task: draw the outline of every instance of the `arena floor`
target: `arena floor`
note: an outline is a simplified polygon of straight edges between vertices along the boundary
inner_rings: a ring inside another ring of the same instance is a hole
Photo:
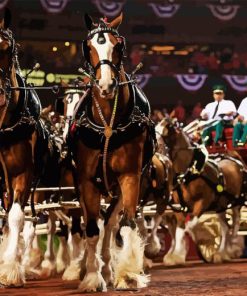
[[[198,262],[187,263],[187,265],[183,267],[171,268],[165,268],[160,264],[156,264],[151,271],[152,280],[148,288],[143,289],[136,291],[114,291],[110,290],[106,293],[97,293],[97,295],[136,295],[151,296],[155,295],[164,296],[162,295],[171,296],[187,296],[191,295],[224,296],[232,295],[237,296],[247,296],[247,260],[238,260],[230,263],[215,265]],[[39,281],[29,281],[23,289],[0,289],[0,296],[7,296],[11,295],[16,296],[34,296],[39,295],[46,296],[50,295],[55,296],[75,296],[82,295],[77,289],[79,281],[65,282],[58,278]],[[82,294],[85,295],[93,295],[91,294]]]

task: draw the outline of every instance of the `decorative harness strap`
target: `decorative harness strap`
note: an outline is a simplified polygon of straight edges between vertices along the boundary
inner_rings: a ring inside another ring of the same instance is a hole
[[[98,101],[94,95],[93,97],[98,113],[103,124],[105,129],[104,130],[104,135],[106,139],[105,141],[103,153],[103,174],[105,186],[108,193],[110,197],[113,197],[112,193],[111,193],[107,177],[106,169],[107,155],[110,137],[111,137],[113,132],[112,130],[116,113],[118,100],[118,89],[117,89],[115,97],[113,109],[110,121],[110,124],[108,125],[104,117]]]
[[[174,179],[173,184],[174,182],[174,186],[172,192],[176,191],[178,195],[179,201],[182,207],[178,208],[171,204],[173,201],[172,196],[168,203],[174,211],[182,212],[180,211],[188,212],[189,208],[184,200],[181,185],[187,185],[191,182],[199,178],[201,178],[212,188],[218,193],[223,192],[224,190],[224,180],[223,175],[219,168],[215,163],[214,167],[217,172],[217,178],[218,182],[216,183],[211,180],[208,176],[203,174],[205,166],[208,162],[212,163],[208,157],[208,152],[204,146],[197,146],[193,148],[194,154],[190,164],[185,173],[178,174]],[[201,157],[204,156],[204,159]]]

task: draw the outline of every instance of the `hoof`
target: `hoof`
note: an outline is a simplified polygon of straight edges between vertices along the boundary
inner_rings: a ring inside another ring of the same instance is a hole
[[[153,265],[153,261],[150,259],[144,256],[144,260],[143,265],[144,265],[144,269],[151,269]]]
[[[135,291],[140,288],[145,288],[150,280],[149,276],[147,275],[143,275],[133,274],[130,276],[131,275],[126,275],[126,276],[115,280],[114,286],[116,290],[121,290],[126,291],[130,290]]]
[[[107,291],[106,284],[102,276],[99,272],[90,272],[86,274],[83,280],[80,284],[78,288],[81,292],[88,292],[86,293],[95,292],[105,292]]]
[[[113,278],[112,271],[110,268],[105,265],[104,265],[102,269],[102,275],[106,283],[106,286],[109,287],[113,287],[113,282],[114,282]]]
[[[41,275],[42,279],[43,279],[55,276],[57,274],[56,271],[56,266],[55,262],[50,261],[48,260],[44,260],[41,265]]]
[[[164,259],[163,257],[163,262],[165,266],[172,266],[181,265],[185,265],[185,256],[182,255],[182,256],[179,254],[172,253],[170,254],[165,255]]]
[[[229,255],[225,252],[216,252],[213,256],[213,263],[218,263],[227,262],[231,261],[231,259]]]
[[[145,248],[145,254],[148,258],[152,258],[157,255],[160,251],[161,249],[161,245],[158,237],[157,236],[155,237],[149,237],[147,241],[147,244]]]
[[[25,273],[26,280],[39,280],[41,277],[41,271],[39,270],[33,269],[29,269],[27,270],[26,268]]]
[[[23,266],[18,262],[13,262],[15,263],[6,264],[2,264],[0,267],[0,285],[3,287],[17,287],[15,288],[23,287],[25,283],[25,274]]]
[[[66,281],[79,280],[80,278],[80,270],[81,272],[80,265],[78,263],[74,263],[72,262],[65,270],[63,274],[62,279]]]

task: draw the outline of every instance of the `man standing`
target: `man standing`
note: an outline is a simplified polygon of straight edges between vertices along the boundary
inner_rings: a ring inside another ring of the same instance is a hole
[[[209,145],[211,137],[211,132],[215,130],[216,134],[214,139],[214,143],[218,143],[219,140],[221,140],[224,127],[227,126],[232,125],[234,117],[236,114],[236,108],[234,103],[230,100],[224,100],[226,89],[224,85],[214,85],[213,90],[213,94],[214,102],[207,104],[205,108],[202,110],[201,115],[202,119],[207,120],[214,119],[218,121],[217,124],[204,129],[202,135],[202,139],[205,145]]]
[[[234,127],[233,138],[233,145],[236,146],[244,146],[247,140],[247,97],[243,99],[238,109],[238,115],[235,121]]]

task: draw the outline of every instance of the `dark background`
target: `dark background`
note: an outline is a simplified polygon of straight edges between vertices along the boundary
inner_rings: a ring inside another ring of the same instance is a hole
[[[126,37],[127,47],[126,69],[130,72],[133,68],[129,61],[129,56],[133,46],[145,45],[144,59],[144,67],[139,73],[149,73],[150,69],[145,64],[145,59],[150,64],[157,57],[148,55],[149,50],[154,44],[173,45],[176,49],[180,50],[192,45],[201,48],[205,47],[213,50],[229,48],[240,53],[247,51],[247,0],[221,1],[191,0],[169,1],[173,4],[178,3],[182,5],[176,14],[170,18],[158,18],[148,4],[150,2],[164,4],[165,1],[126,0],[123,8],[124,20],[119,30],[122,35]],[[42,6],[39,0],[9,0],[8,5],[12,12],[12,23],[11,27],[20,45],[20,63],[22,68],[30,68],[37,60],[41,65],[41,69],[46,72],[78,74],[77,68],[83,65],[83,58],[81,52],[81,43],[86,34],[83,18],[84,13],[87,12],[95,18],[102,16],[93,2],[88,0],[70,0],[63,12],[58,14],[48,13]],[[179,85],[173,74],[178,73],[188,73],[188,57],[172,56],[163,56],[164,63],[176,59],[181,61],[181,69],[166,72],[165,65],[163,75],[152,75],[144,90],[154,108],[159,107],[164,107],[171,109],[177,100],[182,100],[189,110],[196,102],[201,101],[203,105],[211,100],[211,88],[213,84],[223,81],[227,86],[227,97],[235,101],[237,105],[246,94],[242,92],[238,93],[229,86],[222,78],[223,70],[212,73],[207,73],[209,77],[203,87],[198,92],[188,92]],[[237,4],[241,6],[235,18],[229,21],[221,21],[213,16],[205,4],[235,5]],[[40,91],[41,100],[45,106],[54,100],[55,96],[49,92]],[[239,74],[247,75],[247,68],[242,68]],[[72,45],[68,48],[63,45],[67,40]],[[52,61],[57,59],[57,66],[52,65]],[[54,46],[59,49],[55,52],[51,51]]]

